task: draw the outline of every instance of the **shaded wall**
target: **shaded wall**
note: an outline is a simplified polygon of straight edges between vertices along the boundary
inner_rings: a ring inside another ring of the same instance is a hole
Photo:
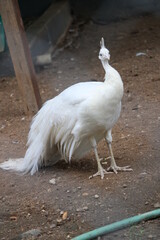
[[[48,8],[51,3],[57,1],[55,0],[18,0],[20,9],[21,10],[21,14],[23,19],[26,18],[38,17],[39,16]]]
[[[158,0],[70,0],[70,4],[72,11],[77,18],[87,19],[91,19],[97,23],[104,24],[108,23],[110,21],[125,19],[130,17],[144,14],[153,13],[159,14],[160,12],[160,1]]]

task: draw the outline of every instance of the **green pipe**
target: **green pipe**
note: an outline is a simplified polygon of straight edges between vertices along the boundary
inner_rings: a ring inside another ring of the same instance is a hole
[[[131,217],[114,223],[101,227],[83,234],[76,237],[72,238],[72,240],[88,240],[96,238],[96,237],[104,235],[115,231],[123,229],[132,225],[140,223],[141,221],[145,221],[150,219],[154,219],[155,218],[160,217],[160,208],[146,213]]]

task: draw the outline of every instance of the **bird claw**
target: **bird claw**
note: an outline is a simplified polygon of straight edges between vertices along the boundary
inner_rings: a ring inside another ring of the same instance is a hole
[[[132,167],[131,169],[130,166],[119,167],[117,166],[110,166],[107,170],[108,172],[111,171],[115,173],[116,175],[118,172],[119,171],[133,171]]]
[[[92,179],[93,177],[100,176],[101,178],[102,179],[103,179],[105,174],[109,174],[110,172],[107,171],[103,168],[102,168],[98,170],[98,172],[90,176],[89,179]]]

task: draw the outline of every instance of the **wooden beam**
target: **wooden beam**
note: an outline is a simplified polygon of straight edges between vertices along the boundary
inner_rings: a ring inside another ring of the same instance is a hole
[[[18,0],[0,0],[0,13],[2,17],[4,27],[9,48],[14,68],[20,91],[22,95],[24,101],[25,113],[31,115],[36,112],[41,106],[41,99],[39,91],[35,72],[28,44],[22,20],[18,3]]]

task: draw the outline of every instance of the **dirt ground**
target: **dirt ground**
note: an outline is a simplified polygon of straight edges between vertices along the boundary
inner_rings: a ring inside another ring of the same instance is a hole
[[[124,83],[125,90],[121,117],[113,130],[113,150],[117,164],[121,166],[129,165],[133,168],[133,172],[114,174],[108,174],[102,181],[99,177],[88,180],[89,176],[96,172],[97,166],[92,152],[82,159],[72,162],[71,167],[62,161],[51,167],[44,168],[33,176],[28,175],[22,176],[13,173],[0,170],[0,239],[23,239],[21,234],[29,230],[36,229],[40,231],[38,236],[27,237],[27,239],[53,239],[57,240],[68,239],[95,228],[160,207],[160,130],[160,110],[159,106],[160,96],[160,16],[148,15],[108,24],[104,26],[94,24],[90,22],[82,26],[77,33],[72,31],[68,36],[68,41],[73,39],[73,44],[56,55],[52,64],[37,74],[39,87],[43,102],[53,97],[73,83],[95,79],[103,81],[104,73],[100,61],[98,60],[99,42],[102,36],[105,38],[106,45],[111,53],[111,65],[117,69],[121,75]],[[23,103],[18,88],[16,79],[11,77],[0,78],[0,163],[11,157],[22,157],[25,153],[27,136],[31,119],[25,116],[23,109]],[[131,240],[160,239],[160,218],[105,236],[101,239],[117,239]],[[100,157],[108,157],[107,145],[102,140],[98,149]],[[48,181],[55,178],[55,185]],[[147,54],[145,55],[135,56],[140,52]],[[68,218],[62,221],[62,216]]]

